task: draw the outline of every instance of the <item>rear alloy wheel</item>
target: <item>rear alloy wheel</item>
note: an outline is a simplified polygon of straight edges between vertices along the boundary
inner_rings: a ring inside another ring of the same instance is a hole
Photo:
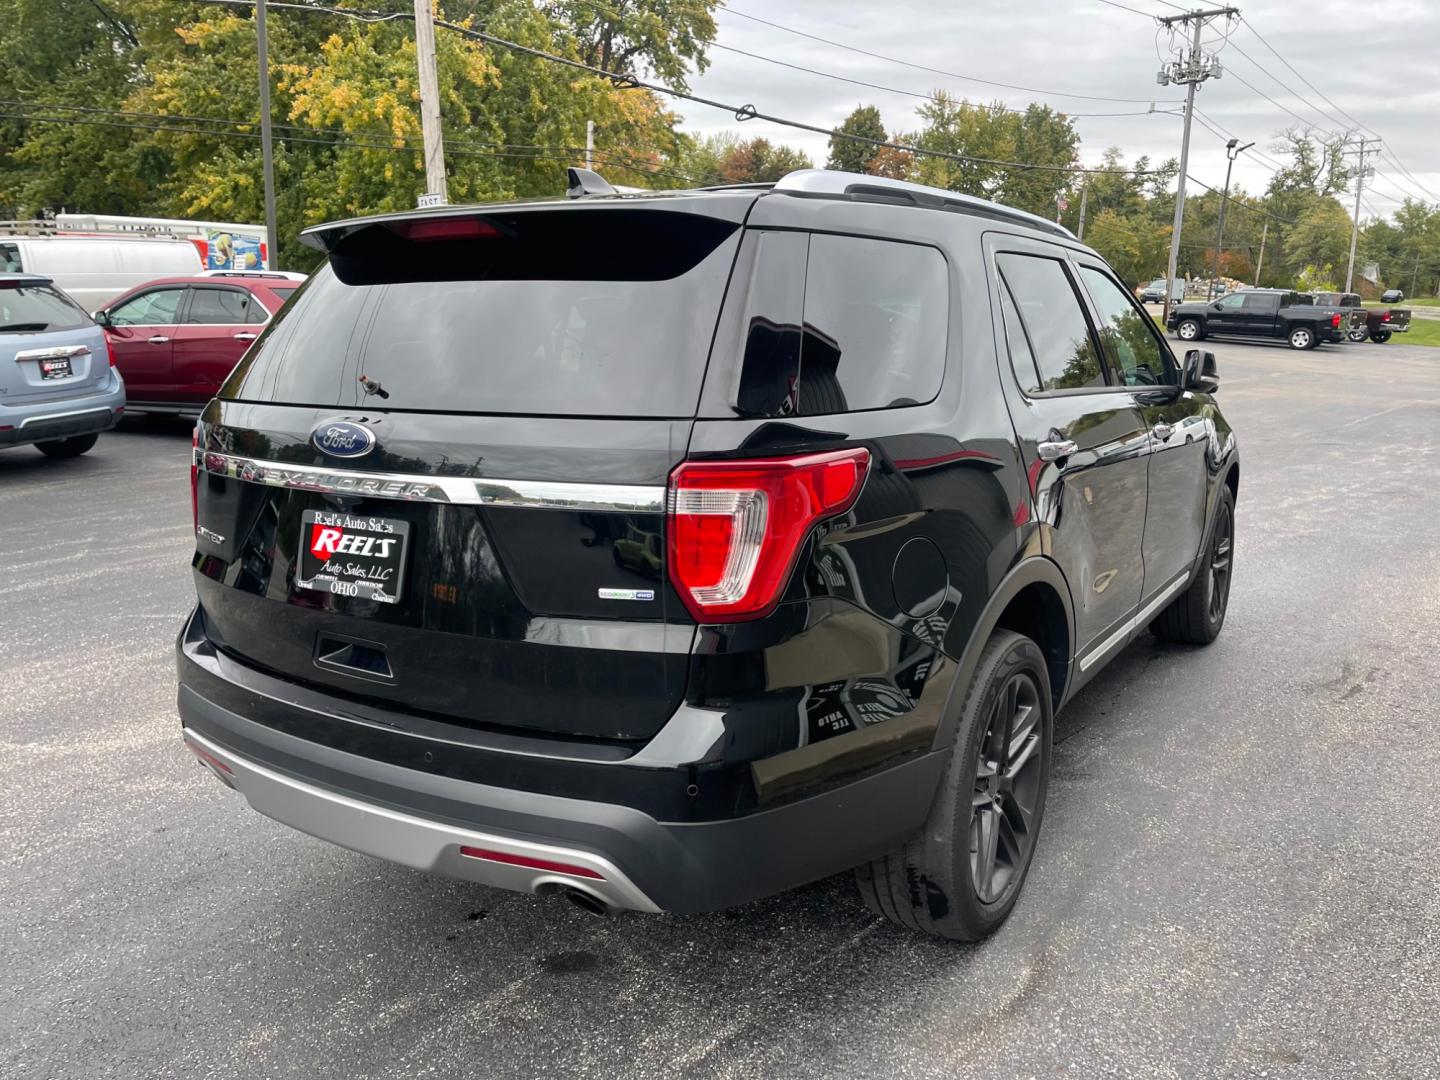
[[[1197,341],[1202,339],[1204,335],[1203,326],[1195,319],[1184,319],[1177,324],[1176,333],[1179,338],[1184,341]]]
[[[1348,339],[1352,342],[1363,342],[1367,336],[1367,331],[1363,329],[1354,329],[1347,332]]]
[[[992,635],[981,655],[963,705],[951,757],[925,827],[910,842],[856,869],[857,887],[869,908],[893,922],[942,938],[975,942],[996,930],[1012,910],[1030,867],[1040,830],[1048,784],[1053,723],[1048,671],[1041,650],[1029,637],[1001,629]]]
[[[1234,543],[1234,497],[1228,484],[1222,484],[1204,560],[1186,591],[1162,611],[1150,624],[1151,632],[1162,639],[1183,643],[1200,645],[1209,644],[1218,636],[1226,616],[1233,567]]]
[[[1387,330],[1378,331],[1371,335],[1371,340],[1376,343],[1382,344],[1388,342],[1392,336],[1392,332]]]
[[[1289,338],[1289,345],[1294,349],[1302,350],[1313,348],[1317,341],[1314,331],[1308,327],[1296,327],[1291,332]]]
[[[59,440],[54,440],[36,443],[36,448],[45,455],[54,458],[73,458],[82,455],[91,449],[96,443],[99,435],[93,433]]]

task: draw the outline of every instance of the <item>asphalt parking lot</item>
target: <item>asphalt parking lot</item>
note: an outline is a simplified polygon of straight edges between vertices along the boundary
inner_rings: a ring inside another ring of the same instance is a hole
[[[1440,350],[1365,343],[1297,353],[1280,346],[1218,345],[1224,409],[1243,440],[1236,569],[1228,626],[1215,646],[1197,651],[1141,638],[1061,715],[1046,827],[1025,895],[1003,932],[978,948],[939,944],[870,917],[843,876],[721,915],[590,917],[557,898],[540,900],[432,878],[321,844],[252,813],[181,750],[174,707],[172,639],[190,602],[186,424],[132,422],[79,461],[50,461],[27,447],[0,452],[0,836],[0,1077],[926,1077],[1093,1076],[1420,1077],[1440,1074],[1440,569]]]

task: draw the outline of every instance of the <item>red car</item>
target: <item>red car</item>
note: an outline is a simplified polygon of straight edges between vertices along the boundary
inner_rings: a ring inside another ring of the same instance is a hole
[[[151,411],[189,413],[201,410],[267,323],[301,283],[299,276],[275,272],[224,272],[199,276],[156,279],[119,296],[94,315],[105,330],[115,362],[125,381],[130,407]]]

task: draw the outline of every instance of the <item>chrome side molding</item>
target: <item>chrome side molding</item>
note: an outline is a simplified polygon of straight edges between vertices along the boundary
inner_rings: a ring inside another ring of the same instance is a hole
[[[384,498],[408,501],[517,508],[578,510],[588,512],[663,513],[666,489],[663,485],[632,485],[439,476],[357,471],[269,461],[196,449],[194,462],[201,471],[268,486],[347,496]]]

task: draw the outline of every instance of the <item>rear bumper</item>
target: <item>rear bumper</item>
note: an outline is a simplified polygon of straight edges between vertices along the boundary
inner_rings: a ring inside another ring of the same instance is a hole
[[[67,438],[109,430],[118,422],[126,402],[124,384],[112,368],[108,384],[101,392],[81,397],[35,402],[24,405],[0,407],[0,445],[26,444]]]
[[[183,732],[184,741],[220,780],[241,793],[253,809],[303,832],[347,848],[405,865],[508,890],[537,893],[568,888],[586,892],[611,907],[652,912],[660,909],[609,860],[585,850],[559,846],[425,818],[352,797],[273,771],[187,728]]]
[[[412,767],[293,734],[348,723],[358,748],[373,725],[344,700],[320,697],[299,686],[281,696],[258,672],[253,685],[242,685],[248,669],[206,650],[191,621],[179,643],[179,709],[184,739],[216,775],[241,792],[253,808],[294,828],[357,851],[432,872],[526,893],[574,887],[620,909],[687,912],[724,909],[848,869],[897,845],[924,825],[948,752],[919,753],[864,777],[794,801],[719,820],[665,821],[641,808],[664,803],[646,798],[647,792],[685,784],[696,774],[687,765],[664,765],[643,756],[580,759],[584,748],[553,739],[542,750],[497,744],[486,752],[485,783],[474,780],[477,747],[467,747],[467,779],[445,774],[457,746],[416,735]],[[501,855],[502,860],[462,855],[465,846]]]

